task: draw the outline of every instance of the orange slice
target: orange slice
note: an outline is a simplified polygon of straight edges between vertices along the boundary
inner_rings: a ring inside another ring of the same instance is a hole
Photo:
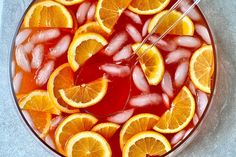
[[[195,111],[195,102],[194,98],[188,88],[184,86],[178,94],[174,99],[171,105],[171,108],[165,112],[155,126],[154,129],[155,130],[162,133],[174,133],[178,132],[186,127],[191,121],[194,115]]]
[[[73,107],[80,108],[84,108],[95,105],[97,103],[101,101],[106,94],[108,86],[108,80],[105,78],[100,78],[87,84],[83,84],[78,86],[70,87],[72,88],[63,89],[59,90],[59,92],[63,100],[71,106]]]
[[[73,114],[68,117],[63,121],[60,124],[57,129],[55,133],[55,141],[57,148],[61,154],[65,155],[65,147],[66,143],[71,137],[80,132],[89,130],[96,124],[98,120],[94,117],[92,115],[79,113],[77,114]]]
[[[92,131],[96,132],[101,135],[107,140],[109,140],[116,132],[120,127],[120,125],[114,123],[106,122],[108,123],[103,123],[97,124],[97,125],[93,127],[91,131]]]
[[[59,3],[53,1],[47,0],[45,1],[41,1],[34,4],[31,7],[26,14],[23,23],[24,27],[48,27],[67,28],[72,28],[73,26],[73,20],[71,15],[67,9],[62,5]]]
[[[61,97],[59,91],[61,89],[72,87],[73,87],[74,84],[73,71],[68,63],[65,63],[57,68],[51,75],[48,81],[47,87],[50,98],[57,108],[63,112],[68,113],[72,113],[79,112],[79,109],[77,109],[73,108],[64,101]]]
[[[204,46],[193,53],[190,63],[190,77],[196,87],[203,91],[207,93],[211,93],[211,76],[213,75],[214,71],[214,58],[213,49],[211,45],[206,45],[208,46]]]
[[[110,157],[112,156],[112,152],[110,146],[104,138],[100,135],[94,132],[89,131],[85,131],[77,134],[71,138],[68,142],[66,146],[66,153],[68,157]]]
[[[139,114],[131,118],[125,123],[120,132],[120,145],[121,149],[122,149],[129,139],[138,133],[145,131],[147,131],[152,130],[152,129],[156,124],[159,119],[159,117],[155,115],[147,113],[142,113],[144,114]]]
[[[145,15],[150,15],[155,14],[161,11],[169,4],[170,0],[151,0],[153,1],[147,0],[136,0],[132,1],[128,8],[132,11],[138,14]]]
[[[75,38],[74,38],[69,48],[68,53],[68,61],[73,71],[77,71],[78,70],[80,65],[84,63],[92,56],[101,50],[107,43],[106,39],[102,36],[98,34],[94,33],[82,33],[84,34],[80,34]]]
[[[135,135],[130,139],[127,142],[122,152],[122,157],[138,157],[157,156],[161,156],[165,154],[167,152],[171,150],[171,146],[167,139],[162,135],[156,132],[150,131],[144,131],[146,132],[142,132]]]
[[[51,117],[52,117],[50,113],[49,113],[29,110],[25,112],[28,112],[32,120],[34,129],[36,129],[38,131],[40,138],[45,138],[48,133],[50,129],[51,121]]]
[[[194,33],[194,25],[190,18],[186,16],[170,31],[169,35],[170,34],[177,35],[187,35],[192,36]],[[156,29],[156,33],[160,34],[164,33],[167,29],[177,21],[177,19],[181,17],[182,15],[183,14],[177,11],[172,11],[161,23],[157,30]],[[156,25],[161,18],[162,17],[169,11],[166,10],[164,11],[163,11],[154,16],[150,22],[148,28],[148,29],[149,34]]]
[[[139,60],[141,67],[144,72],[149,84],[151,85],[155,85],[159,84],[163,77],[165,69],[164,64],[163,58],[161,54],[158,49],[154,46],[146,52],[144,51],[151,45],[145,44],[144,44],[137,53],[138,56],[140,57]],[[139,43],[132,45],[133,52],[134,51],[140,46],[140,43]],[[144,55],[142,54],[145,53]]]
[[[45,112],[53,114],[60,115],[60,110],[57,109],[54,104],[51,100],[47,91],[39,90],[37,90],[30,93],[22,99],[19,103],[21,109],[28,110],[43,112]]]
[[[69,6],[73,5],[78,4],[84,1],[85,0],[54,0],[64,5]]]
[[[96,18],[99,24],[105,32],[110,33],[111,33],[113,28],[117,22],[119,18],[123,12],[129,5],[131,1],[132,0],[99,0],[97,5],[96,12]]]
[[[91,22],[87,23],[83,25],[80,27],[79,28],[76,32],[74,36],[74,38],[77,38],[80,34],[85,33],[96,33],[102,35],[104,37],[108,37],[108,35],[100,26],[97,22]]]

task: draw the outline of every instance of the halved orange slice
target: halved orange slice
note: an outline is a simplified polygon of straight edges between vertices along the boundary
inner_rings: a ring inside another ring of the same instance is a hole
[[[85,0],[54,0],[64,5],[69,6],[73,5],[78,4],[84,1]]]
[[[128,8],[132,11],[138,14],[145,15],[150,15],[155,14],[161,11],[169,4],[170,0],[151,0],[153,1],[147,0],[136,0],[132,1]]]
[[[192,36],[194,33],[194,25],[190,18],[187,16],[185,16],[170,32],[169,34],[178,35],[187,35]],[[157,30],[156,31],[157,34],[161,34],[165,32],[168,28],[176,22],[178,18],[180,18],[182,15],[183,14],[177,11],[172,11],[161,23]],[[166,11],[163,11],[154,16],[150,22],[148,28],[148,32],[150,33],[154,27],[155,27],[158,22],[168,11],[169,10],[164,10]]]
[[[174,99],[171,105],[171,108],[164,113],[161,117],[157,123],[154,127],[154,131],[155,130],[162,133],[174,133],[178,132],[186,127],[191,121],[194,115],[195,111],[195,101],[193,96],[188,88],[184,86],[178,94]]]
[[[110,146],[106,140],[100,135],[97,133],[89,131],[85,131],[77,134],[71,138],[68,142],[66,146],[66,151],[67,157],[110,157],[112,156],[112,152]]]
[[[119,18],[123,12],[129,5],[132,0],[99,0],[97,5],[96,12],[96,18],[99,24],[105,32],[110,33],[111,33],[113,28],[117,22]]]
[[[169,142],[164,136],[159,133],[152,131],[144,131],[146,132],[142,132],[135,135],[130,139],[127,142],[122,152],[122,157],[138,157],[157,156],[161,156],[171,150],[171,146]]]
[[[121,149],[122,149],[129,139],[135,135],[141,132],[145,131],[149,131],[153,129],[153,128],[156,124],[159,119],[159,117],[155,115],[147,113],[142,113],[144,114],[139,114],[131,118],[125,123],[120,132],[120,145]]]
[[[206,45],[194,52],[194,53],[192,56],[190,63],[190,77],[196,87],[203,91],[207,93],[211,93],[211,76],[213,75],[214,71],[214,58],[213,49],[211,45]]]
[[[80,34],[75,38],[74,38],[69,48],[68,53],[68,61],[73,71],[77,71],[79,69],[80,65],[85,63],[89,58],[98,52],[106,45],[107,45],[107,42],[105,38],[99,34],[93,33],[82,33],[84,34]]]
[[[53,114],[60,115],[60,109],[59,111],[51,100],[47,91],[39,90],[37,90],[30,93],[22,99],[19,103],[21,109],[28,110],[43,112],[45,112]]]
[[[106,122],[108,123],[103,123],[97,124],[97,125],[93,127],[91,131],[92,131],[96,132],[101,135],[107,140],[109,140],[116,132],[120,127],[120,125],[114,123]]]
[[[164,64],[163,58],[161,54],[158,49],[154,46],[146,52],[146,49],[151,45],[145,44],[138,50],[137,54],[139,57],[139,61],[141,65],[141,67],[144,72],[149,84],[151,85],[155,85],[159,84],[163,77],[165,69]],[[138,43],[133,45],[132,46],[133,51],[134,51],[142,44]]]
[[[84,131],[88,131],[96,124],[98,120],[94,117],[92,115],[79,113],[77,114],[73,114],[68,117],[61,122],[57,129],[55,133],[55,141],[57,148],[61,154],[65,155],[65,146],[67,142],[71,137],[80,132]]]
[[[66,64],[63,64],[57,68],[55,70],[51,75],[48,81],[47,87],[50,98],[57,108],[63,112],[68,113],[72,113],[79,112],[79,109],[76,109],[67,104],[61,97],[59,91],[61,89],[63,89],[73,87],[74,83],[74,76],[73,71],[68,63],[64,63]]]
[[[50,0],[45,0],[47,1],[41,1],[34,4],[32,6],[28,11],[25,16],[23,24],[24,27],[48,27],[67,28],[72,28],[73,26],[73,20],[71,15],[67,9],[62,5],[61,4]]]
[[[68,104],[73,107],[80,108],[84,108],[95,105],[97,103],[101,101],[106,94],[108,86],[108,80],[105,78],[100,78],[87,84],[83,84],[69,88],[65,89],[58,90],[63,100]]]

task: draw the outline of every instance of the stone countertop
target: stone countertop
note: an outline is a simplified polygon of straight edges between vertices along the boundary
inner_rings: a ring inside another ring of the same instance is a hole
[[[214,103],[209,115],[202,127],[202,129],[192,143],[177,156],[186,157],[197,157],[201,156],[208,157],[232,157],[236,156],[236,123],[235,119],[236,107],[235,103],[236,99],[234,80],[236,77],[236,25],[236,1],[228,0],[223,1],[221,0],[202,0],[200,6],[203,9],[215,35],[219,58],[219,83],[216,95],[218,103]],[[8,73],[9,57],[12,38],[20,18],[22,16],[23,12],[30,2],[30,0],[20,0],[14,1],[4,0],[0,0],[0,14],[2,21],[0,20],[0,67],[0,138],[0,156],[7,157],[23,157],[27,156],[36,157],[52,157],[53,155],[45,150],[26,129],[18,115],[17,111],[12,98],[9,86],[10,86]]]

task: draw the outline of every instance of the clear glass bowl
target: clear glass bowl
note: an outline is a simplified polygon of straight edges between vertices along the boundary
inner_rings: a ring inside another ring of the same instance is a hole
[[[221,108],[221,105],[224,104],[228,97],[226,96],[232,95],[231,90],[232,81],[231,76],[228,70],[230,70],[229,65],[225,63],[222,59],[223,58],[219,52],[218,53],[217,47],[218,45],[217,40],[213,40],[216,41],[213,45],[215,51],[217,55],[218,56],[215,56],[217,65],[215,69],[216,71],[216,79],[215,83],[214,88],[215,89],[212,95],[210,102],[202,116],[197,125],[187,137],[176,146],[168,153],[164,156],[175,156],[181,152],[188,145],[193,141],[195,137],[200,131],[202,132],[199,138],[200,138],[212,131],[217,125],[219,112]],[[9,73],[8,77],[10,82],[11,88],[12,96],[15,102],[14,106],[15,105],[22,120],[25,125],[29,130],[29,131],[36,139],[40,143],[52,154],[55,156],[61,156],[60,154],[53,149],[42,140],[40,138],[33,130],[28,123],[24,117],[18,105],[17,100],[14,94],[12,85],[11,72],[11,62],[12,54],[10,51],[10,54],[8,58],[9,72]],[[29,1],[24,1],[24,0],[20,2],[17,2],[21,4],[21,8],[20,13],[24,12],[24,9],[28,7]],[[211,30],[211,38],[214,39],[216,38],[214,36]],[[18,32],[18,29],[12,30],[12,32],[16,30],[15,37],[17,32]],[[230,63],[230,58],[228,58],[227,62]],[[21,22],[16,22],[19,23],[18,27],[20,26]],[[13,48],[13,44],[12,44],[12,50]],[[13,40],[14,41],[15,36]],[[228,56],[223,56],[226,57]]]

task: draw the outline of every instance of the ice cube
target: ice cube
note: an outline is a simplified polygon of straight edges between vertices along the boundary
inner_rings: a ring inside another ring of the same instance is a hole
[[[148,38],[148,39],[153,45],[154,43],[156,47],[162,50],[170,52],[171,51],[172,51],[176,50],[177,46],[176,42],[173,40],[165,40],[163,39],[159,40],[156,44],[156,40],[157,41],[159,37],[155,35],[153,35]]]
[[[178,88],[179,87],[183,85],[185,80],[186,80],[188,74],[189,62],[187,61],[183,61],[185,62],[180,63],[177,68],[175,74],[175,84]]]
[[[25,29],[18,33],[18,35],[16,37],[15,42],[15,46],[19,46],[20,44],[24,43],[31,33],[33,31],[30,29]]]
[[[96,9],[96,5],[94,4],[92,4],[89,9],[87,15],[87,20],[89,21],[93,21],[95,16]]]
[[[107,64],[109,63],[105,64],[101,66],[100,65],[100,69],[107,73],[108,74],[112,76],[119,77],[125,77],[130,75],[131,71],[129,67],[130,66],[125,66],[113,64]]]
[[[60,115],[61,116],[57,116],[51,120],[51,123],[50,130],[55,130],[58,126],[59,124],[63,119],[64,118]]]
[[[194,114],[193,121],[193,125],[196,126],[199,120],[198,115],[196,114]]]
[[[207,44],[211,44],[211,39],[209,33],[209,32],[205,26],[198,24],[196,24],[195,27],[196,32],[198,33]]]
[[[164,93],[162,93],[162,99],[164,103],[164,104],[167,108],[168,110],[170,107],[170,101],[168,95]]]
[[[178,143],[178,142],[182,140],[186,132],[185,130],[182,130],[180,131],[173,136],[171,140],[171,145],[174,145]]]
[[[13,79],[13,85],[15,93],[18,94],[20,90],[23,77],[23,73],[22,72],[18,72]]]
[[[191,81],[189,84],[189,89],[193,95],[196,95],[196,89],[193,83]]]
[[[140,16],[130,11],[126,10],[125,12],[124,10],[124,14],[131,19],[134,23],[141,24],[142,24],[142,20],[141,20]]]
[[[133,71],[132,77],[133,79],[134,84],[136,87],[138,89],[143,92],[148,92],[150,91],[149,86],[147,82],[144,74],[143,73],[142,69],[138,66],[136,66]]]
[[[185,133],[183,139],[185,139],[191,132],[193,128],[189,128]]]
[[[130,36],[135,42],[141,42],[142,40],[142,36],[138,30],[132,25],[131,24],[127,24],[126,29],[127,32]]]
[[[115,52],[116,52],[122,48],[123,44],[125,44],[126,40],[127,42],[128,37],[126,33],[125,32],[121,32],[121,33],[116,34],[111,40],[107,47],[106,46],[105,53],[106,55],[111,56],[115,54]]]
[[[16,62],[19,67],[26,72],[30,72],[31,70],[30,62],[28,57],[23,46],[21,45],[16,48],[15,56]]]
[[[71,37],[68,35],[67,35],[62,38],[60,40],[56,45],[55,47],[51,49],[49,53],[50,55],[51,56],[56,58],[59,57],[65,53],[68,49],[71,41]]]
[[[34,69],[38,69],[41,65],[43,61],[44,50],[44,46],[40,44],[36,46],[33,50],[32,55],[31,68]]]
[[[170,75],[169,72],[166,71],[163,77],[163,79],[161,83],[162,89],[169,97],[173,97],[174,93],[173,94],[173,89],[172,80]]]
[[[79,6],[77,11],[76,14],[77,21],[79,25],[83,24],[85,22],[87,14],[89,10],[91,3],[87,1],[83,3]]]
[[[196,7],[194,7],[188,14],[188,18],[189,16],[192,20],[197,21],[201,20],[201,16]],[[183,1],[180,3],[180,9],[183,13],[187,11],[190,7],[192,3],[192,1],[189,2]]]
[[[32,36],[31,41],[36,44],[39,43],[43,42],[47,42],[48,41],[56,38],[60,36],[60,30],[58,29],[50,29],[46,30],[40,31]]]
[[[16,65],[15,61],[12,61],[11,69],[12,75],[13,78],[15,76],[16,66]]]
[[[54,68],[54,63],[55,65],[54,61],[49,61],[41,68],[43,69],[40,69],[36,78],[36,83],[38,86],[42,86],[46,84]]]
[[[149,19],[144,23],[142,31],[142,35],[143,37],[147,35],[148,33],[148,26],[151,20],[152,19]]]
[[[108,121],[119,124],[125,123],[131,116],[132,118],[133,112],[134,114],[134,109],[130,109],[123,111],[119,113],[117,113],[117,114],[107,118]]]
[[[54,142],[50,136],[49,134],[47,137],[46,135],[45,141],[51,148],[55,149],[56,148]]]
[[[118,52],[118,53],[113,56],[113,61],[120,61],[126,59],[127,59],[131,56],[132,52],[132,49],[130,44],[125,46]]]
[[[205,110],[208,103],[208,98],[207,94],[199,90],[197,92],[197,112],[199,117],[201,117]]]
[[[189,58],[191,56],[191,52],[189,50],[181,48],[179,48],[174,51],[168,54],[165,61],[167,65],[168,64],[175,63],[180,61],[182,59]]]
[[[198,38],[194,37],[186,36],[180,36],[175,38],[176,43],[180,46],[191,48],[197,48],[201,46],[201,42]]]
[[[130,105],[134,107],[144,107],[150,105],[158,105],[162,102],[162,98],[159,94],[153,93],[151,94],[144,94],[137,96],[134,97],[130,99]]]
[[[31,42],[29,42],[25,44],[24,43],[23,48],[26,54],[27,52],[27,54],[31,53],[34,47],[34,44]]]

